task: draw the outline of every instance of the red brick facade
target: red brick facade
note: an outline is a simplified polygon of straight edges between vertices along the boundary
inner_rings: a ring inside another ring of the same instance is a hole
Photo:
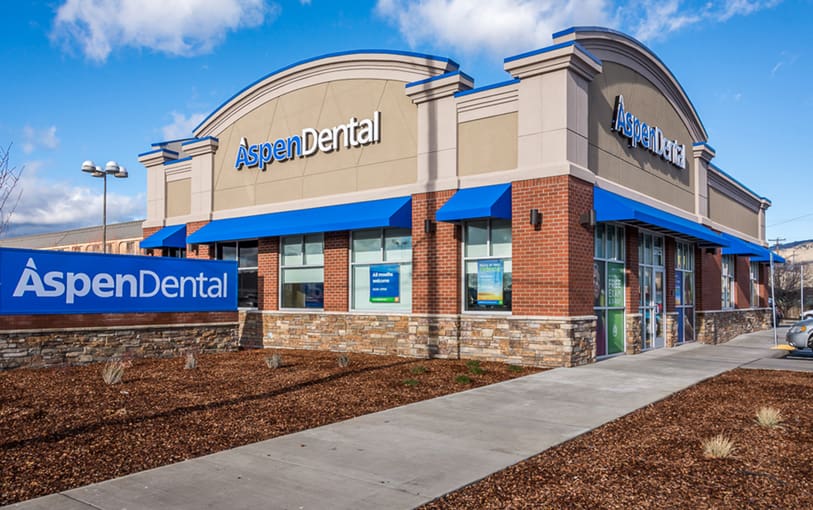
[[[413,258],[412,309],[413,313],[460,314],[462,281],[461,268],[461,231],[459,226],[452,223],[435,221],[435,214],[454,193],[454,189],[437,192],[412,195],[412,242]],[[425,232],[425,220],[430,220],[430,233]]]
[[[279,306],[279,237],[263,238],[258,241],[258,290],[259,302],[258,306],[260,310],[277,310]]]
[[[579,224],[580,216],[592,209],[592,185],[569,175],[513,182],[512,188],[512,205],[513,315],[577,316],[593,314],[593,285],[593,229]],[[542,227],[536,228],[530,224],[530,209],[538,209],[542,215]]]
[[[324,311],[341,312],[348,311],[349,287],[349,236],[347,231],[326,233],[324,234]]]
[[[734,256],[735,284],[735,308],[751,308],[750,273],[749,262],[749,258],[744,256]]]

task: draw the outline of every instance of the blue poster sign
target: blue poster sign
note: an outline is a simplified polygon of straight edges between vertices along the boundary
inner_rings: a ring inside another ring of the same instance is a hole
[[[503,290],[503,277],[504,273],[502,260],[479,260],[477,263],[477,305],[503,305],[504,301]]]
[[[400,266],[397,264],[389,264],[387,265],[374,265],[370,267],[370,302],[375,303],[400,303]]]
[[[235,261],[218,261],[139,256],[98,254],[0,248],[0,314],[44,314],[231,311],[237,311],[237,265]]]

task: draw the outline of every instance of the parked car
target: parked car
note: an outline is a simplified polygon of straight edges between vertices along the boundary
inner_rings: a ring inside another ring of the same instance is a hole
[[[806,310],[802,312],[800,320],[801,319],[803,320],[808,319],[813,319],[813,309],[809,309],[811,310]]]
[[[786,334],[786,342],[793,347],[797,349],[813,348],[813,318],[807,319],[795,323],[791,326]]]

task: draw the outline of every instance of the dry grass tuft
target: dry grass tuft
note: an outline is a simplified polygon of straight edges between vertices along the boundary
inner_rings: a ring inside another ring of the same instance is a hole
[[[733,450],[734,442],[721,433],[716,436],[703,440],[702,445],[703,445],[704,455],[708,458],[726,458],[730,456]]]
[[[186,355],[184,369],[188,370],[192,370],[197,369],[197,358],[193,352],[188,352]]]
[[[122,381],[125,369],[129,365],[125,362],[121,360],[111,360],[106,362],[102,369],[102,378],[106,385],[111,385],[118,384]]]
[[[345,368],[349,365],[350,361],[350,359],[348,355],[344,354],[338,356],[337,361],[339,367],[341,368]]]
[[[265,362],[269,369],[276,369],[282,367],[283,365],[282,357],[278,354],[273,354],[273,355],[265,357]]]
[[[779,410],[772,407],[764,406],[759,409],[756,414],[756,419],[758,424],[763,427],[770,428],[778,427],[779,425],[784,419]]]

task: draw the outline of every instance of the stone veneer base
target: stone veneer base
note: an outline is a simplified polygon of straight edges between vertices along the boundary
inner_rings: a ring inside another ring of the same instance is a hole
[[[595,316],[575,317],[531,317],[492,315],[406,315],[327,312],[307,313],[279,311],[241,312],[240,338],[242,347],[262,345],[267,348],[292,348],[394,355],[419,358],[475,359],[541,367],[555,367],[583,365],[595,361]],[[261,339],[256,337],[262,331]]]

